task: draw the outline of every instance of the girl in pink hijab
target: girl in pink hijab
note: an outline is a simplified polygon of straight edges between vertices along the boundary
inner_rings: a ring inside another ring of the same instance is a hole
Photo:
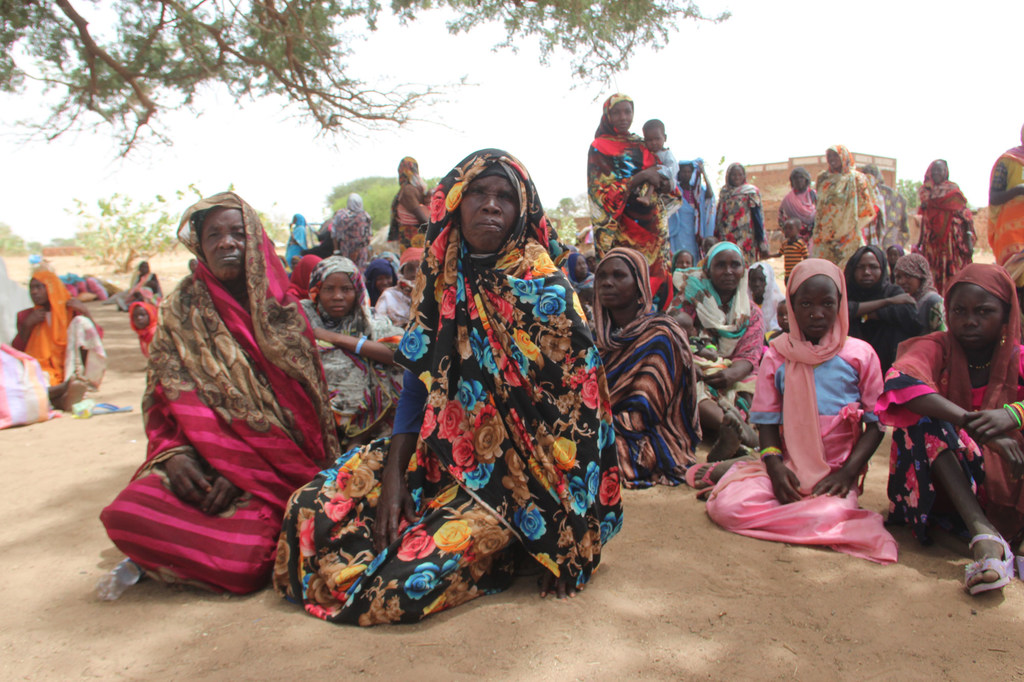
[[[880,563],[896,562],[897,546],[878,513],[858,507],[859,487],[869,459],[884,437],[873,409],[883,386],[878,358],[869,344],[848,336],[849,323],[844,274],[830,261],[811,259],[801,262],[793,271],[786,290],[791,332],[775,339],[767,350],[759,370],[749,421],[760,426],[761,461],[741,461],[730,467],[713,488],[706,508],[710,517],[723,528],[742,535],[793,544],[820,545]]]

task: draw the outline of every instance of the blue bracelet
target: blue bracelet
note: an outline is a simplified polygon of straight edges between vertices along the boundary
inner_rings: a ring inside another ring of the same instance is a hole
[[[360,354],[361,349],[367,339],[367,335],[363,335],[356,344],[355,351],[356,355]]]

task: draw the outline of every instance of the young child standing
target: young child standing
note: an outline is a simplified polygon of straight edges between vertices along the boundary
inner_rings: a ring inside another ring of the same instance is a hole
[[[908,525],[919,542],[930,544],[929,528],[934,523],[967,537],[974,560],[966,566],[964,587],[971,595],[1004,587],[1014,575],[1014,552],[1004,538],[1015,538],[1018,573],[1024,573],[1024,442],[1021,432],[1024,420],[1024,353],[1020,343],[1020,317],[1014,282],[1002,267],[990,264],[967,264],[951,282],[945,297],[949,330],[911,339],[900,345],[898,357],[888,374],[878,408],[882,422],[894,426],[888,492],[891,504],[889,523]]]
[[[662,193],[678,195],[679,191],[677,178],[678,170],[678,165],[673,153],[665,145],[667,138],[663,121],[653,119],[646,122],[643,126],[644,142],[649,151],[658,158],[659,163],[657,167],[658,173],[668,180],[668,191]],[[643,185],[637,191],[637,197],[640,202],[648,205],[653,202],[657,188],[650,185]]]
[[[783,233],[787,241],[780,250],[784,260],[784,281],[788,283],[791,273],[797,264],[808,258],[808,251],[806,243],[801,239],[799,234],[801,225],[799,220],[791,218],[786,220],[783,225]]]
[[[792,331],[773,341],[761,363],[749,419],[760,426],[761,461],[735,461],[713,488],[706,508],[711,519],[727,530],[756,538],[795,544],[820,545],[880,563],[896,562],[898,545],[884,527],[880,514],[859,508],[857,481],[884,436],[873,410],[883,384],[878,359],[868,343],[849,337],[844,275],[835,263],[813,258],[796,266],[786,289]],[[724,469],[730,465],[723,462],[714,468]]]

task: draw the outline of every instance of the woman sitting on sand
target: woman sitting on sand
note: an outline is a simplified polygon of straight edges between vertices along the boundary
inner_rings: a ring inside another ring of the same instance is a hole
[[[197,258],[192,271],[164,301],[150,351],[146,389],[142,403],[148,440],[147,458],[130,483],[100,515],[111,540],[149,575],[165,582],[183,582],[242,594],[263,588],[269,577],[285,504],[292,491],[310,479],[337,451],[337,441],[322,371],[309,325],[296,299],[286,294],[288,281],[254,210],[234,193],[220,193],[193,205],[182,218],[178,237]]]
[[[696,379],[687,335],[671,316],[654,311],[646,258],[631,249],[617,247],[608,251],[597,268],[595,308],[596,342],[606,369],[615,428],[619,469],[623,484],[630,488],[678,484],[684,481],[685,469],[695,463],[694,451],[700,435],[696,406]]]
[[[710,518],[727,530],[752,537],[794,544],[820,545],[883,564],[897,561],[897,546],[878,513],[858,507],[858,481],[883,437],[874,408],[883,380],[876,355],[868,343],[849,337],[844,277],[838,267],[826,260],[810,259],[796,265],[787,286],[788,307],[793,321],[791,332],[773,341],[759,369],[750,419],[760,426],[761,461],[735,463],[716,484],[706,505]]]
[[[694,360],[698,370],[698,396],[701,427],[707,432],[715,433],[717,438],[708,455],[708,461],[720,461],[733,457],[743,444],[752,447],[756,445],[756,434],[745,422],[744,413],[748,410],[764,345],[764,319],[760,309],[751,303],[746,269],[740,247],[731,242],[719,242],[710,250],[703,267],[676,272],[677,287],[683,293],[677,301],[675,315],[685,328],[695,330],[689,335],[699,350]]]
[[[1014,575],[1014,548],[1019,572],[1024,572],[1024,438],[1021,434],[1024,410],[1024,358],[1020,344],[1020,315],[1013,281],[1000,265],[969,264],[951,281],[945,298],[949,330],[905,341],[887,378],[878,409],[882,422],[895,426],[888,489],[891,506],[889,523],[907,524],[922,544],[930,544],[929,528],[936,523],[969,539],[974,561],[966,566],[965,588],[972,594],[1003,588]],[[1017,544],[1012,549],[1004,538]]]
[[[57,386],[69,381],[74,384],[81,382],[94,391],[99,387],[106,369],[106,353],[101,342],[101,330],[94,324],[86,306],[76,299],[71,298],[66,288],[55,273],[43,270],[34,273],[30,282],[29,293],[34,306],[17,313],[17,335],[12,343],[13,347],[37,359],[48,378],[51,386]]]
[[[293,496],[284,525],[274,575],[275,588],[319,619],[364,625],[415,621],[510,585],[517,559],[541,565],[541,595],[571,596],[586,585],[600,560],[602,547],[619,529],[622,517],[613,430],[603,367],[570,283],[552,260],[564,253],[546,219],[534,185],[520,163],[504,151],[488,149],[469,155],[442,180],[434,199],[410,322],[395,359],[407,368],[393,436],[350,451]]]

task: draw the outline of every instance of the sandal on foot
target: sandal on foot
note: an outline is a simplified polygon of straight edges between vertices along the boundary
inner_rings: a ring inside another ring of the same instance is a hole
[[[714,487],[715,483],[711,478],[714,471],[721,462],[710,462],[702,464],[695,464],[688,468],[684,475],[684,479],[689,486],[698,491],[702,491]],[[705,472],[698,477],[701,469]]]
[[[983,592],[1000,589],[1007,585],[1014,576],[1014,555],[1009,546],[1003,538],[997,535],[987,534],[980,534],[973,537],[969,544],[969,548],[973,550],[974,545],[980,541],[987,540],[995,542],[1001,545],[1003,550],[1002,559],[987,558],[971,562],[965,568],[965,588],[972,596]],[[969,586],[970,581],[981,573],[989,570],[995,572],[999,577],[994,582],[980,582]]]

